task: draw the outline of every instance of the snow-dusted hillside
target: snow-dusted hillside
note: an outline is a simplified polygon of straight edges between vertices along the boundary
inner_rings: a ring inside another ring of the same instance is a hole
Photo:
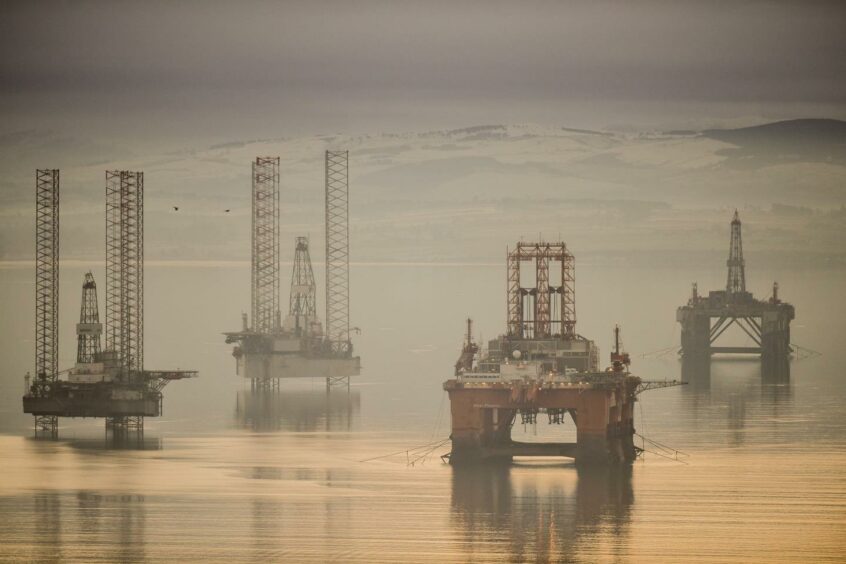
[[[32,247],[33,171],[37,166],[62,168],[62,248],[65,258],[102,256],[104,169],[119,168],[144,170],[146,183],[147,254],[150,259],[246,260],[249,240],[250,162],[257,154],[281,156],[283,243],[301,233],[313,235],[316,250],[322,245],[323,151],[328,148],[350,149],[354,260],[406,260],[498,261],[506,244],[522,237],[563,238],[582,253],[613,256],[635,253],[645,256],[723,251],[728,210],[740,208],[747,223],[747,246],[760,252],[797,252],[810,246],[823,258],[844,255],[842,204],[846,203],[846,164],[836,136],[827,135],[815,151],[790,151],[783,134],[775,149],[731,143],[732,136],[711,132],[628,134],[527,125],[491,125],[444,131],[356,136],[328,135],[299,138],[236,141],[174,152],[139,154],[117,147],[45,133],[23,133],[0,138],[0,165],[2,169],[0,258],[28,258]]]

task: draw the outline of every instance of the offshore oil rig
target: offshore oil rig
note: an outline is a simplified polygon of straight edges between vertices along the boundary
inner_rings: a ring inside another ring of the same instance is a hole
[[[462,351],[456,363],[454,377],[443,384],[450,397],[452,419],[450,464],[484,461],[509,461],[515,456],[561,456],[574,458],[578,464],[630,462],[635,459],[633,408],[637,395],[648,389],[680,385],[677,381],[647,382],[629,372],[630,358],[621,348],[619,328],[615,328],[615,348],[611,356],[611,366],[604,371],[599,371],[599,350],[594,342],[576,333],[574,258],[564,243],[520,243],[507,253],[508,291],[508,333],[488,342],[486,350],[481,350],[472,337],[472,326],[469,319]],[[511,431],[518,414],[523,424],[535,424],[540,413],[546,413],[550,424],[563,425],[568,414],[577,427],[576,443],[529,443],[512,441]],[[526,287],[521,282],[521,265],[526,263],[534,268],[534,286]],[[550,279],[552,264],[559,264],[558,282]]]
[[[710,291],[707,297],[701,296],[695,283],[688,303],[678,308],[676,317],[681,326],[681,346],[680,353],[685,361],[708,364],[713,353],[760,355],[763,367],[776,367],[786,362],[793,350],[790,343],[790,323],[795,314],[793,305],[781,301],[778,294],[778,282],[773,283],[772,294],[768,300],[759,300],[746,290],[745,267],[739,213],[735,211],[731,224],[731,234],[726,290]],[[717,340],[733,325],[737,325],[753,342],[753,346],[728,346],[716,345]]]
[[[279,220],[279,157],[257,157],[252,166],[252,252],[251,319],[243,313],[241,331],[225,333],[227,344],[236,343],[232,353],[236,360],[236,374],[250,380],[252,391],[279,390],[280,379],[302,377],[325,378],[327,390],[333,386],[344,385],[349,389],[349,377],[360,374],[360,358],[353,355],[349,321],[349,218],[348,151],[325,151],[326,302],[326,325],[325,332],[316,312],[316,290],[307,237],[297,237],[296,241],[288,313],[283,322],[279,303],[280,285]]]
[[[58,436],[58,417],[102,417],[106,419],[106,427],[116,432],[134,430],[143,432],[144,418],[161,416],[163,406],[162,388],[171,381],[198,376],[197,372],[183,370],[155,371],[143,369],[144,339],[143,284],[144,278],[143,203],[144,184],[143,172],[125,171],[106,171],[106,345],[101,347],[103,326],[100,322],[96,284],[92,272],[84,274],[80,316],[77,326],[77,358],[74,367],[60,372],[58,363],[59,243],[59,197],[60,177],[58,169],[42,169],[36,171],[36,332],[35,377],[26,376],[26,392],[23,398],[23,411],[34,415],[36,432]]]

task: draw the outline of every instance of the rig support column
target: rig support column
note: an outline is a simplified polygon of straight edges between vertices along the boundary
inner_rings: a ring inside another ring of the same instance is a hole
[[[326,332],[333,354],[342,357],[350,357],[352,353],[349,319],[350,292],[349,275],[349,178],[348,151],[325,151],[325,196],[326,262]],[[349,376],[334,377],[327,376],[326,383],[327,389],[334,385],[349,385]]]
[[[681,325],[681,353],[687,359],[701,360],[704,359],[710,359],[710,317],[706,314],[704,315],[695,310],[680,308],[677,314],[677,320]]]
[[[36,312],[35,379],[33,390],[37,396],[46,394],[58,377],[58,320],[59,290],[59,194],[60,182],[58,169],[38,169],[36,173]],[[46,432],[55,437],[58,431],[58,417],[51,415],[36,415],[35,420],[35,433]]]
[[[624,389],[616,389],[610,392],[603,390],[592,390],[581,394],[575,417],[577,432],[576,462],[580,464],[602,464],[633,461],[636,456],[633,439],[634,428],[633,423],[633,399],[627,401],[625,397],[626,393]]]
[[[253,164],[252,179],[252,235],[251,274],[252,328],[255,332],[268,334],[277,330],[280,324],[279,294],[280,290],[279,195],[279,157],[257,157]]]
[[[143,172],[121,171],[106,171],[106,349],[114,352],[120,369],[120,378],[131,383],[134,374],[143,370],[143,270],[144,266],[143,199],[144,182]]]
[[[792,351],[790,344],[790,324],[792,309],[783,308],[773,311],[765,311],[762,316],[761,331],[761,337],[762,359],[765,362],[778,358],[787,358]]]

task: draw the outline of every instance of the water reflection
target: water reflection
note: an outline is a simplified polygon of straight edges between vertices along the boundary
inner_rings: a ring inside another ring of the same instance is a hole
[[[774,432],[773,422],[792,416],[794,393],[790,377],[790,359],[775,364],[761,362],[756,358],[716,358],[698,362],[682,361],[682,378],[689,383],[683,391],[690,414],[698,421],[724,420],[729,444],[736,446],[744,444],[751,430],[758,432]]]
[[[157,437],[146,436],[142,433],[127,433],[114,435],[108,431],[103,439],[88,438],[72,439],[62,441],[73,448],[84,451],[105,450],[135,450],[139,451],[154,450],[163,450],[163,443],[161,438]]]
[[[49,442],[68,446],[74,449],[82,451],[100,451],[123,450],[143,451],[163,449],[163,441],[160,437],[145,435],[141,433],[125,433],[116,435],[107,431],[102,438],[85,437],[79,438],[65,438],[61,437],[48,439],[38,436],[27,437],[33,444]]]
[[[108,558],[119,562],[140,561],[145,560],[145,552],[147,547],[145,531],[146,525],[146,508],[144,496],[138,495],[109,496],[115,498],[109,503],[119,507],[119,517],[117,525],[116,539],[106,545],[116,549],[114,556]]]
[[[284,518],[283,511],[284,505],[268,498],[254,498],[251,503],[252,535],[252,560],[258,562],[266,562],[278,560],[284,547],[280,532]]]
[[[313,391],[309,390],[256,392],[245,390],[237,393],[235,415],[236,421],[242,426],[261,432],[270,432],[283,430],[307,432],[321,430],[326,431],[351,430],[354,420],[360,409],[360,395],[358,391],[350,390]]]
[[[581,469],[565,465],[546,465],[535,463],[524,465],[506,465],[453,468],[451,509],[453,525],[461,530],[468,557],[482,557],[487,551],[500,552],[503,547],[494,545],[507,541],[510,561],[558,561],[571,559],[576,552],[595,552],[609,534],[613,537],[612,553],[620,550],[628,533],[634,499],[631,478],[632,467]]]
[[[120,562],[140,561],[146,559],[146,512],[144,495],[106,495],[86,490],[80,490],[74,493],[39,492],[29,498],[32,505],[32,519],[18,522],[13,533],[6,536],[17,540],[14,552],[17,560],[38,561],[61,561],[65,559],[101,560]],[[65,545],[77,547],[74,555],[64,553]],[[0,507],[6,503],[15,503],[15,498],[5,498]]]
[[[781,357],[779,358],[763,358],[761,364],[761,376],[763,381],[769,383],[790,383],[791,359],[788,357]]]
[[[734,364],[753,365],[759,367],[759,375],[762,382],[776,384],[790,383],[791,367],[792,360],[788,357],[772,358],[739,357],[733,358],[729,357],[705,358],[683,358],[681,362],[681,378],[694,388],[707,389],[710,385],[712,372],[716,367]]]
[[[32,561],[59,561],[63,559],[62,527],[63,517],[61,509],[61,500],[59,494],[52,492],[36,493],[32,496],[33,512],[35,519],[33,530]]]

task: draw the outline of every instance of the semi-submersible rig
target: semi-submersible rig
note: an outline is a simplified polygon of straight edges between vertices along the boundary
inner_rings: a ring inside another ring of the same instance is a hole
[[[96,284],[92,272],[84,274],[80,320],[76,327],[78,345],[76,363],[71,369],[60,371],[58,364],[59,242],[59,169],[44,169],[36,171],[36,331],[35,376],[26,375],[26,390],[23,400],[23,411],[34,415],[36,432],[58,436],[58,417],[104,417],[107,427],[117,432],[129,430],[143,431],[144,418],[161,416],[163,404],[162,388],[171,381],[198,376],[196,371],[184,370],[153,371],[144,369],[144,299],[143,172],[125,171],[106,171],[106,296],[105,348],[100,345],[104,326],[100,323]]]
[[[638,394],[648,389],[679,385],[678,381],[645,381],[629,372],[629,356],[621,350],[619,328],[615,328],[615,349],[611,355],[611,366],[603,372],[599,368],[599,351],[594,342],[576,333],[574,258],[564,242],[519,243],[507,254],[508,292],[507,302],[508,332],[488,342],[486,351],[473,342],[469,319],[463,349],[455,367],[454,377],[443,384],[450,397],[452,418],[450,463],[457,464],[487,460],[510,460],[515,456],[561,456],[574,458],[578,464],[630,462],[635,459],[633,408]],[[511,429],[518,415],[523,423],[535,423],[540,413],[546,413],[551,424],[563,424],[568,414],[577,428],[577,442],[533,443],[517,442],[511,439]],[[534,267],[534,287],[527,287],[521,281],[521,264]],[[551,265],[556,265],[560,273],[556,282],[551,281]]]
[[[701,295],[695,282],[688,303],[678,308],[676,318],[681,326],[681,347],[679,352],[686,364],[694,363],[708,365],[713,354],[746,355],[760,355],[763,375],[783,377],[789,374],[789,358],[794,349],[791,344],[790,325],[795,316],[794,306],[780,300],[778,283],[774,282],[770,299],[760,300],[755,298],[751,292],[747,291],[741,229],[742,223],[736,210],[730,225],[731,230],[729,256],[727,263],[727,281],[725,290],[710,291],[707,296]],[[720,345],[716,343],[731,326],[738,326],[752,342],[749,346]]]
[[[316,290],[307,237],[297,237],[287,317],[283,321],[279,301],[280,287],[279,218],[279,157],[257,157],[252,166],[252,191],[251,318],[242,313],[242,330],[225,333],[227,343],[236,345],[233,350],[237,374],[250,381],[252,391],[277,390],[281,378],[312,377],[325,378],[327,389],[335,385],[349,385],[349,377],[360,374],[360,358],[353,355],[349,321],[350,292],[349,277],[349,218],[348,151],[325,151],[326,304],[326,325],[325,330],[316,313]]]

